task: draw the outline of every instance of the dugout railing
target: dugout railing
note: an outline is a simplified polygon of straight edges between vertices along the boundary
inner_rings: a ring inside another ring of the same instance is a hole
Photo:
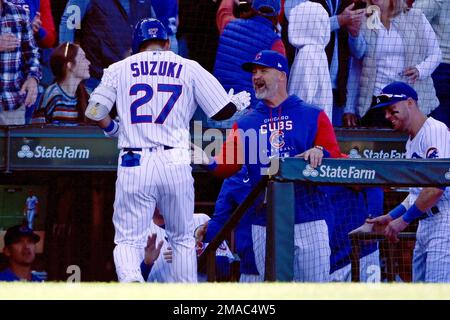
[[[399,273],[398,268],[398,264],[395,263],[396,259],[395,254],[398,243],[394,243],[387,241],[385,235],[380,232],[366,232],[358,231],[360,232],[349,233],[349,237],[351,241],[351,282],[359,282],[361,278],[360,258],[361,256],[361,243],[369,241],[376,241],[384,244],[386,249],[385,257],[386,269],[386,273],[383,278],[388,282],[392,282],[396,280],[396,275]],[[400,242],[407,240],[416,240],[416,232],[399,232],[398,237]]]
[[[245,212],[252,204],[256,197],[267,188],[267,223],[265,277],[266,281],[293,281],[294,235],[294,183],[309,183],[321,185],[413,187],[450,186],[450,159],[415,160],[395,159],[324,159],[322,165],[311,175],[312,170],[304,160],[297,158],[286,158],[279,161],[278,165],[279,169],[274,175],[266,176],[257,184],[243,203],[238,207],[201,255],[199,259],[199,268],[207,273],[208,281],[215,281],[215,253],[221,242],[230,237],[231,232],[238,224]],[[360,241],[371,240],[384,241],[384,236],[378,233],[356,233],[351,236],[353,247],[352,281],[358,281],[359,276],[358,272],[359,268],[357,260]],[[402,239],[414,239],[415,234],[407,232],[400,235]],[[336,172],[341,171],[341,176],[327,175],[327,172]],[[393,259],[387,259],[388,263],[392,263]],[[359,173],[352,176],[350,172]],[[391,277],[387,280],[393,281]]]

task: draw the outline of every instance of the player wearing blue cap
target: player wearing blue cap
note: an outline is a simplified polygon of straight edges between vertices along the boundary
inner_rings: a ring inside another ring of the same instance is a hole
[[[86,113],[87,117],[98,122],[108,136],[118,136],[118,146],[120,151],[113,220],[115,228],[115,241],[114,258],[119,281],[126,282],[144,281],[139,267],[150,230],[151,219],[156,206],[161,210],[165,223],[165,229],[173,254],[170,282],[197,282],[197,274],[193,218],[194,206],[194,190],[190,157],[189,123],[198,104],[208,116],[218,120],[228,119],[239,109],[247,107],[250,101],[249,93],[244,92],[234,95],[228,95],[218,81],[197,62],[183,58],[168,50],[170,45],[167,32],[161,22],[155,19],[143,19],[136,25],[132,45],[133,55],[110,66],[104,73],[101,83],[91,95]],[[116,101],[120,124],[110,118],[109,112]]]
[[[34,231],[26,226],[28,225],[18,225],[8,228],[4,237],[4,245],[3,254],[7,257],[9,267],[0,272],[0,281],[23,281],[40,282],[43,280],[34,273],[31,269],[33,263],[35,259],[36,249],[36,245],[40,240],[40,236],[33,232]]]
[[[417,238],[413,256],[413,281],[438,282],[450,282],[450,189],[443,187],[428,187],[424,188],[411,188],[408,197],[399,205],[387,214],[373,219],[368,219],[367,222],[385,226],[385,236],[392,241],[398,241],[398,233],[402,231],[414,220],[420,219],[417,234]],[[417,103],[418,96],[415,90],[407,84],[402,82],[393,82],[385,87],[377,98],[377,103],[373,108],[384,108],[386,119],[391,122],[394,129],[409,134],[409,138],[406,144],[406,157],[412,159],[431,159],[450,158],[450,132],[445,124],[430,117],[426,117],[420,110]]]

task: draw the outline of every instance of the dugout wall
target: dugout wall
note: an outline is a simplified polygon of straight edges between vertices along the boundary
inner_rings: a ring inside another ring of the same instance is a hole
[[[45,241],[42,254],[38,254],[37,267],[48,272],[49,279],[65,281],[69,278],[68,266],[80,266],[82,281],[115,281],[115,274],[112,253],[114,232],[112,222],[112,218],[117,159],[116,140],[105,138],[101,130],[94,126],[64,127],[45,126],[41,127],[25,126],[27,127],[5,127],[0,129],[0,186],[12,185],[24,188],[31,185],[46,190],[46,207],[38,226],[45,235]],[[355,158],[403,158],[406,136],[387,130],[347,129],[335,129],[341,147],[341,151]],[[196,212],[213,213],[213,206],[221,185],[221,180],[194,166],[196,201]],[[193,135],[193,139],[202,141],[204,145],[211,142],[204,133],[205,129]],[[397,192],[392,190],[392,197],[397,198]],[[6,262],[0,258],[0,264]]]

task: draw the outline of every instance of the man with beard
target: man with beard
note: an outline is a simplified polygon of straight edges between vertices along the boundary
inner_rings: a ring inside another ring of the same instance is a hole
[[[289,96],[287,92],[288,63],[285,57],[275,51],[263,50],[256,55],[253,61],[242,64],[242,69],[252,73],[252,81],[256,96],[260,100],[253,110],[236,121],[232,131],[218,156],[214,158],[203,157],[205,166],[214,174],[225,178],[237,172],[244,163],[247,167],[252,188],[260,181],[262,175],[270,165],[270,159],[296,156],[307,160],[312,168],[319,166],[324,157],[341,157],[333,128],[327,115],[319,108],[304,102],[294,95]],[[317,282],[329,281],[330,257],[330,249],[327,225],[324,219],[324,213],[331,208],[328,198],[320,186],[295,184],[295,234],[294,281]],[[264,276],[265,270],[266,205],[263,195],[255,200],[256,213],[252,220],[252,237],[256,263],[259,274]],[[256,139],[248,139],[253,135]]]
[[[43,280],[37,274],[33,273],[31,268],[35,259],[36,243],[40,241],[40,237],[25,225],[18,225],[8,228],[4,238],[4,242],[5,246],[3,250],[4,255],[8,258],[9,267],[0,272],[0,281],[23,281],[40,282]]]

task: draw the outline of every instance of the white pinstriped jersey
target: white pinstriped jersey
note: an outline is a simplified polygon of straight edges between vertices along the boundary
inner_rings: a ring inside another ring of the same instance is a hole
[[[406,144],[406,158],[413,159],[429,159],[438,158],[436,159],[450,158],[450,131],[445,124],[429,116],[419,131],[413,139],[409,138]],[[437,204],[437,205],[441,210],[445,208],[450,214],[450,189],[448,186]],[[410,193],[409,200],[411,206],[414,203],[422,189],[423,188],[410,188]]]
[[[196,62],[182,57],[170,51],[144,51],[113,64],[105,70],[102,80],[102,85],[114,88],[116,92],[117,113],[120,119],[120,131],[118,143],[118,148],[144,148],[162,145],[178,148],[189,149],[189,122],[199,104],[209,118],[219,112],[230,100],[227,94],[217,79]]]

